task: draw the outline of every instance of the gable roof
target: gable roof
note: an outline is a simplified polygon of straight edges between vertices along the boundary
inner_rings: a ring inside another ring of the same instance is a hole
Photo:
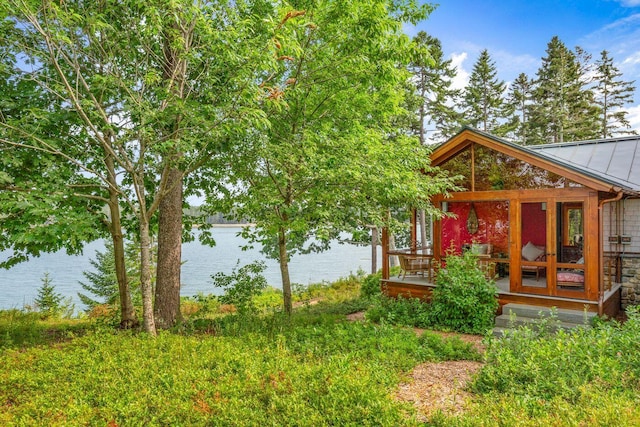
[[[431,155],[432,164],[437,165],[442,164],[462,151],[473,142],[507,154],[536,166],[546,169],[592,188],[602,191],[617,192],[622,191],[627,194],[638,196],[640,192],[640,136],[636,136],[610,139],[530,146],[523,146],[467,126],[449,140],[435,147]]]

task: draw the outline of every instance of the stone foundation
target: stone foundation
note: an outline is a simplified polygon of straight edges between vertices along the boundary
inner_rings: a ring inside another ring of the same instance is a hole
[[[640,256],[636,255],[637,256],[624,256],[622,259],[622,277],[621,304],[622,308],[624,309],[629,305],[640,305]]]

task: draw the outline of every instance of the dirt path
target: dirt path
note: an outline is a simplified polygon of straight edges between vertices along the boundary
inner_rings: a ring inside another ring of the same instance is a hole
[[[399,400],[412,403],[418,412],[421,421],[427,421],[430,416],[439,411],[449,415],[456,415],[464,412],[467,402],[471,399],[471,394],[465,390],[473,375],[482,367],[482,363],[473,361],[447,361],[435,363],[424,363],[415,367],[411,374],[411,379],[406,383],[400,384],[395,396]],[[431,331],[445,338],[455,337],[472,344],[481,354],[485,349],[480,336],[445,332]],[[360,321],[364,319],[364,312],[349,314],[346,318],[351,321]],[[416,334],[421,335],[426,330],[414,328]]]
[[[449,361],[436,363],[426,363],[416,366],[411,375],[411,381],[400,385],[395,397],[401,401],[412,402],[418,413],[421,421],[425,421],[438,410],[448,415],[456,415],[464,412],[467,403],[471,396],[466,387],[472,376],[482,367],[482,363],[471,361]]]

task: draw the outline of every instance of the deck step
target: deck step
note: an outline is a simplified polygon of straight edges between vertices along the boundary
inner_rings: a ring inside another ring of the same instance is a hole
[[[510,315],[503,315],[496,317],[496,327],[500,327],[506,329],[511,329],[515,327],[527,325],[534,326],[541,323],[542,318],[516,317],[512,318]],[[555,331],[559,329],[564,329],[566,330],[578,327],[589,326],[589,324],[570,322],[565,322],[558,320],[552,320],[549,324],[550,328]]]
[[[503,306],[502,315],[496,317],[495,322],[494,336],[503,336],[505,330],[512,329],[524,325],[533,326],[540,323],[543,319],[547,319],[553,316],[553,319],[547,322],[552,331],[556,331],[560,329],[568,330],[578,327],[589,327],[591,321],[597,314],[585,311],[542,307],[522,304],[509,303]]]
[[[560,309],[530,305],[509,303],[503,306],[503,314],[508,314],[512,313],[519,317],[539,318],[543,317],[546,318],[550,317],[552,312],[553,312],[558,320],[562,322],[582,324],[586,323],[590,323],[591,319],[597,316],[597,313],[582,310]]]
[[[504,336],[508,329],[496,326],[496,327],[493,328],[493,336],[497,338],[500,338]]]

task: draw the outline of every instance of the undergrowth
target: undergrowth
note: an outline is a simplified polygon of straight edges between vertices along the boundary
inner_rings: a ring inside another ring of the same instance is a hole
[[[597,321],[592,328],[582,328],[554,333],[548,328],[533,328],[524,326],[509,333],[505,337],[488,342],[485,357],[485,364],[470,387],[476,394],[475,402],[468,413],[461,417],[447,417],[441,414],[432,420],[434,425],[448,425],[473,426],[477,425],[536,426],[549,425],[576,426],[589,425],[634,426],[640,425],[640,411],[637,405],[640,387],[640,315],[637,308],[627,308],[628,320],[622,324],[612,321]]]
[[[343,315],[315,315],[303,310],[290,317],[278,313],[254,318],[252,322],[245,322],[243,316],[228,316],[192,326],[181,334],[162,332],[155,340],[145,334],[99,330],[61,345],[0,352],[0,365],[5,367],[0,374],[0,424],[6,425],[315,425],[417,425],[410,406],[390,398],[394,389],[412,367],[421,362],[454,359],[478,359],[479,355],[470,345],[459,340],[430,335],[418,337],[411,331],[359,322],[346,322]]]

